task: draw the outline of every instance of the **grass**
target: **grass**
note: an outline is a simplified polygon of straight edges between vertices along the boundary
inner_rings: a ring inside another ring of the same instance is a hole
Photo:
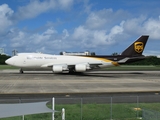
[[[137,110],[133,109],[136,108],[137,104],[135,103],[120,103],[112,104],[112,109],[110,104],[98,104],[94,103],[92,104],[83,104],[81,107],[81,104],[58,104],[55,106],[57,111],[58,110],[61,111],[62,108],[65,108],[66,113],[65,116],[66,120],[105,120],[110,120],[111,118],[114,120],[138,120],[138,118],[142,117],[142,112],[141,110]],[[50,113],[45,113],[45,114],[27,115],[23,118],[25,118],[25,120],[51,120],[52,118],[52,114]],[[139,107],[142,108],[155,110],[160,112],[160,103],[139,103]],[[18,117],[4,118],[0,120],[22,120],[22,116],[20,116]],[[61,120],[61,112],[58,112],[59,113],[55,113],[55,120]],[[51,107],[51,105],[48,106]],[[112,110],[112,112],[110,111]]]
[[[13,69],[20,69],[18,68],[13,66],[7,65],[0,65],[0,70]]]

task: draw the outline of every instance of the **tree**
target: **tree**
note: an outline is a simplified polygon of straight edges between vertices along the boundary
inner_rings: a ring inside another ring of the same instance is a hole
[[[1,65],[5,65],[6,64],[5,62],[9,57],[10,59],[10,56],[4,55],[0,55],[0,63]]]
[[[63,55],[63,52],[58,53],[61,55]]]
[[[143,60],[132,63],[129,63],[129,65],[160,65],[160,59],[155,56],[149,56],[149,57]]]
[[[95,52],[91,52],[91,56],[95,56],[96,55]]]
[[[119,53],[116,52],[112,53],[113,56],[117,56],[118,54]]]

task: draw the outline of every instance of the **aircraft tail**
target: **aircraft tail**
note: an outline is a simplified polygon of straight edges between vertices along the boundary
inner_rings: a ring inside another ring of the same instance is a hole
[[[126,49],[123,51],[121,55],[130,56],[142,56],[142,54],[146,44],[149,37],[148,35],[143,35],[140,37]]]

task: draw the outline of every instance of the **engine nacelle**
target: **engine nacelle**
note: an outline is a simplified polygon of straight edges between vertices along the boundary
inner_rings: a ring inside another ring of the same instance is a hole
[[[53,72],[56,73],[62,73],[63,71],[63,66],[56,65],[52,67]]]
[[[87,70],[87,66],[84,64],[79,64],[75,65],[75,71],[78,72],[85,72]]]

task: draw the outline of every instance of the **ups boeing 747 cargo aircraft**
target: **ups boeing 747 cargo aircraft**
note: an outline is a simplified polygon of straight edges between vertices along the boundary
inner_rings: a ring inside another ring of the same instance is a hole
[[[20,73],[23,73],[24,70],[51,70],[55,73],[63,73],[64,71],[73,72],[83,72],[94,69],[98,68],[102,68],[114,66],[118,66],[118,65],[145,59],[145,56],[143,55],[142,54],[149,36],[147,35],[143,35],[134,42],[126,49],[120,54],[122,55],[110,56],[103,55],[89,56],[74,56],[58,55],[54,55],[38,53],[20,53],[10,58],[5,61],[7,65],[15,66],[20,68]]]

